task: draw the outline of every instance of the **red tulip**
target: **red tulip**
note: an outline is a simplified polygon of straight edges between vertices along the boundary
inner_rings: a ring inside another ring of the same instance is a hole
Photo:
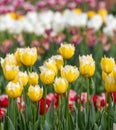
[[[103,94],[101,96],[97,95],[95,95],[93,96],[93,100],[95,108],[100,109],[104,107],[106,103],[105,104],[106,97],[105,93],[101,93]]]
[[[25,107],[25,103],[23,97],[18,97],[17,100],[18,109],[21,111],[24,111]]]
[[[8,96],[6,95],[1,95],[0,98],[0,107],[7,107],[8,105]]]
[[[0,108],[0,120],[3,120],[4,119],[5,109],[4,108]]]

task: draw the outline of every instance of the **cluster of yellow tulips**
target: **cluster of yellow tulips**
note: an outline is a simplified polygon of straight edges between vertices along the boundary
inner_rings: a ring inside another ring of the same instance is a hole
[[[104,59],[103,57],[101,61],[102,73],[102,78],[104,82],[106,91],[108,92],[112,92],[116,91],[116,69],[115,60],[112,58],[104,57]]]

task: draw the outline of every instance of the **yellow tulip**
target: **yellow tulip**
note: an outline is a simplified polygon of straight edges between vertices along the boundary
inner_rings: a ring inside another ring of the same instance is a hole
[[[77,14],[81,14],[82,12],[83,11],[79,8],[75,8],[77,9],[74,9],[74,12]]]
[[[55,60],[57,68],[58,68],[59,71],[64,64],[63,57],[60,55],[54,55],[56,56],[52,56],[51,59]]]
[[[18,66],[12,65],[7,65],[2,68],[3,69],[3,73],[6,79],[9,80],[14,80],[19,71],[19,70]]]
[[[107,74],[107,72],[106,74],[103,70],[102,73],[102,80],[105,81]]]
[[[66,44],[61,44],[60,49],[59,47],[59,52],[62,56],[64,59],[69,59],[74,55],[75,49],[74,45],[70,44],[68,44],[64,43]]]
[[[27,85],[28,81],[28,76],[26,71],[24,72],[19,71],[19,72],[13,81],[14,82],[21,82],[23,86],[23,87]]]
[[[87,14],[89,19],[93,18],[96,14],[94,11],[88,11]]]
[[[114,77],[116,81],[116,66],[115,64],[113,71]]]
[[[28,94],[29,98],[33,101],[38,101],[42,98],[43,94],[43,88],[39,88],[41,87],[39,85],[33,86],[31,85],[28,89]]]
[[[115,81],[113,73],[111,74],[106,76],[105,83],[105,88],[107,92],[112,92],[116,91],[116,81]]]
[[[108,74],[112,72],[115,65],[115,62],[113,58],[111,58],[103,57],[101,61],[101,66],[103,71]]]
[[[21,66],[21,56],[20,52],[21,54],[21,49],[18,48],[15,53],[15,56],[17,63],[18,66]]]
[[[39,76],[38,75],[36,72],[31,72],[33,73],[29,73],[29,78],[28,83],[31,85],[37,85],[38,83]]]
[[[35,48],[23,48],[25,49],[21,49],[21,61],[24,65],[29,66],[31,66],[36,62],[37,58],[37,49]]]
[[[24,18],[24,16],[22,15],[16,14],[15,12],[11,12],[10,14],[9,12],[9,16],[14,20],[20,20]]]
[[[64,78],[58,77],[60,78],[55,78],[54,84],[52,85],[54,85],[54,89],[56,93],[61,94],[66,92],[68,87],[68,81]]]
[[[44,84],[48,85],[53,83],[55,76],[55,72],[54,71],[47,68],[46,68],[42,69],[42,70],[40,74],[40,79]]]
[[[107,14],[107,10],[105,9],[100,9],[99,11],[98,9],[98,14],[101,15],[103,21],[105,22],[105,21]]]
[[[92,57],[92,55],[86,55],[88,56],[82,55],[84,56],[79,56],[79,65],[80,63],[79,69],[80,73],[86,77],[90,77],[94,75],[95,69],[95,62]]]
[[[21,96],[23,88],[21,84],[19,82],[15,83],[13,82],[9,82],[6,87],[6,93],[7,93],[9,97],[13,98],[17,98],[17,97]]]
[[[8,55],[4,58],[5,59],[1,58],[1,64],[2,68],[7,65],[17,65],[17,62],[15,57],[14,54],[6,54]]]
[[[53,70],[56,76],[58,72],[58,71],[55,60],[49,59],[47,61],[46,60],[44,64],[46,68],[47,67],[49,69]]]
[[[77,67],[75,66],[67,65],[63,68],[62,66],[61,71],[61,75],[62,77],[67,79],[68,82],[72,82],[76,80],[79,76],[79,72]]]

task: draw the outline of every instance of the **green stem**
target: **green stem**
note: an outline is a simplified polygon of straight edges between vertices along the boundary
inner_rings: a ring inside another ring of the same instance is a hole
[[[59,95],[58,106],[58,126],[59,130],[61,129],[60,124],[60,114],[61,102],[61,96],[63,95]]]
[[[108,130],[111,130],[111,124],[110,113],[111,101],[111,96],[110,98],[111,94],[109,93],[107,93],[107,97],[108,103],[109,104],[108,107]]]
[[[10,119],[10,106],[11,102],[10,97],[8,97],[8,116]],[[9,120],[8,121],[8,130],[10,129]]]
[[[36,130],[35,126],[36,118],[36,109],[35,111],[36,106],[34,105],[36,105],[34,101],[33,106],[33,120],[34,130]]]
[[[66,118],[68,122],[69,109],[69,104],[68,106],[69,102],[68,104],[69,100],[69,96],[70,90],[70,84],[69,84],[67,92],[66,103]]]
[[[16,108],[15,103],[15,99],[12,99],[13,103],[13,119],[14,129],[15,127],[15,119],[16,121],[15,117],[16,111],[15,106]]]
[[[48,87],[44,86],[44,120],[45,122],[46,114],[46,98],[47,92],[47,88]]]
[[[87,85],[87,104],[89,104],[90,99],[89,98],[90,94],[89,85],[89,78],[86,79]]]

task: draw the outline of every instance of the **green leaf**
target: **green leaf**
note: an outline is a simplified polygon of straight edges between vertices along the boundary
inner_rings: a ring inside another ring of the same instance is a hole
[[[52,128],[54,123],[54,103],[53,100],[48,111],[46,114],[46,120],[50,127]]]
[[[15,130],[15,128],[12,121],[11,120],[8,116],[6,116],[9,122],[10,130]]]

